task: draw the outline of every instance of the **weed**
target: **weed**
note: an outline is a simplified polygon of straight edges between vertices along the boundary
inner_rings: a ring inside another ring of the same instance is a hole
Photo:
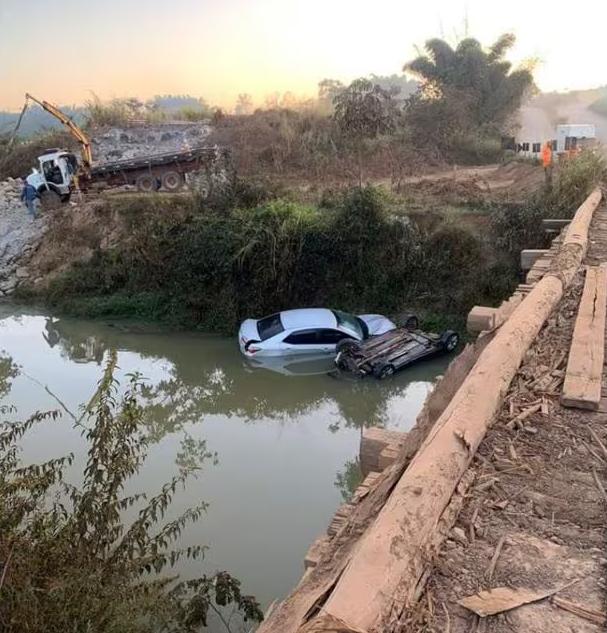
[[[195,460],[184,461],[178,474],[152,498],[142,494],[125,494],[123,490],[144,464],[148,444],[140,395],[144,387],[137,375],[133,375],[124,395],[120,396],[114,375],[117,354],[111,353],[97,390],[77,422],[89,447],[80,488],[65,482],[66,469],[73,464],[72,454],[25,467],[20,462],[20,439],[39,424],[47,424],[59,416],[56,412],[36,413],[24,421],[0,423],[0,557],[3,562],[0,583],[0,627],[5,633],[32,632],[95,631],[99,633],[142,633],[151,630],[192,633],[207,625],[208,614],[214,611],[221,620],[221,608],[231,604],[247,619],[258,622],[263,617],[255,599],[241,594],[240,583],[225,571],[187,581],[163,574],[183,558],[200,559],[206,549],[197,545],[180,550],[172,548],[183,530],[202,516],[207,506],[203,501],[166,524],[162,521],[178,489],[199,472],[203,462],[214,456],[203,446],[197,448]],[[136,516],[128,526],[123,523],[124,512],[130,509]],[[11,373],[0,377],[0,391],[5,390]],[[7,414],[7,407],[0,407],[0,414]]]

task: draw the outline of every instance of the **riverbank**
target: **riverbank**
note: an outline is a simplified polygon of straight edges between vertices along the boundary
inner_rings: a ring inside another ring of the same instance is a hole
[[[87,317],[132,317],[162,321],[178,326],[231,333],[241,319],[296,306],[333,305],[355,312],[379,312],[393,314],[413,308],[436,323],[461,319],[474,303],[497,303],[516,282],[515,273],[491,246],[481,213],[426,213],[422,219],[407,213],[407,207],[381,190],[371,187],[334,193],[316,204],[302,203],[287,197],[237,201],[227,209],[210,206],[188,196],[108,196],[78,207],[54,211],[47,236],[28,263],[37,281],[19,289],[18,299],[46,303],[62,312]]]
[[[543,247],[545,239],[540,219],[555,210],[551,201],[562,188],[572,197],[583,197],[589,185],[588,166],[581,162],[561,168],[553,193],[541,192],[542,169],[522,162],[451,178],[435,177],[410,181],[401,192],[391,191],[381,185],[317,191],[235,179],[227,188],[204,193],[161,194],[108,193],[47,212],[48,231],[24,264],[29,276],[14,294],[21,301],[46,305],[61,313],[90,318],[133,318],[155,321],[181,328],[232,333],[242,319],[290,308],[328,305],[359,313],[380,312],[396,317],[403,312],[416,311],[427,329],[463,328],[467,314],[473,305],[496,305],[509,295],[518,281],[518,254],[521,248]],[[528,191],[529,199],[521,201],[522,191]]]

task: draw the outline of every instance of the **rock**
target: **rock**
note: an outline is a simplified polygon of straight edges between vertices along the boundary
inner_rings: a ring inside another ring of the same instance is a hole
[[[27,268],[22,266],[22,267],[17,268],[16,273],[17,278],[20,279],[25,279],[30,277],[29,273],[27,269]]]
[[[16,287],[18,283],[16,278],[11,278],[1,283],[0,284],[0,289],[4,294],[8,294],[12,292]]]

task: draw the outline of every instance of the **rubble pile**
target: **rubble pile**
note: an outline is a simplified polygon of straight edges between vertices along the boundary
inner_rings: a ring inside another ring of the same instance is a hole
[[[0,297],[11,294],[20,283],[29,278],[29,273],[25,264],[28,257],[35,249],[46,230],[47,226],[46,218],[42,217],[32,220],[20,199],[20,195],[23,185],[22,180],[9,178],[5,181],[0,181]]]
[[[93,154],[95,163],[102,163],[128,159],[147,155],[181,151],[190,148],[204,145],[210,132],[209,125],[202,123],[167,123],[156,125],[136,125],[125,127],[114,127],[96,131],[91,140],[93,147]]]

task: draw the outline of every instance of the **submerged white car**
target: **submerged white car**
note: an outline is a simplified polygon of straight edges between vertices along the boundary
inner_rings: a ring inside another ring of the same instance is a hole
[[[346,339],[362,341],[372,336],[383,334],[396,328],[394,323],[382,315],[364,315],[356,316],[342,311],[319,308],[306,308],[283,311],[258,320],[248,319],[242,323],[239,332],[239,343],[242,353],[248,356],[273,356],[312,353],[334,353],[337,343]]]

